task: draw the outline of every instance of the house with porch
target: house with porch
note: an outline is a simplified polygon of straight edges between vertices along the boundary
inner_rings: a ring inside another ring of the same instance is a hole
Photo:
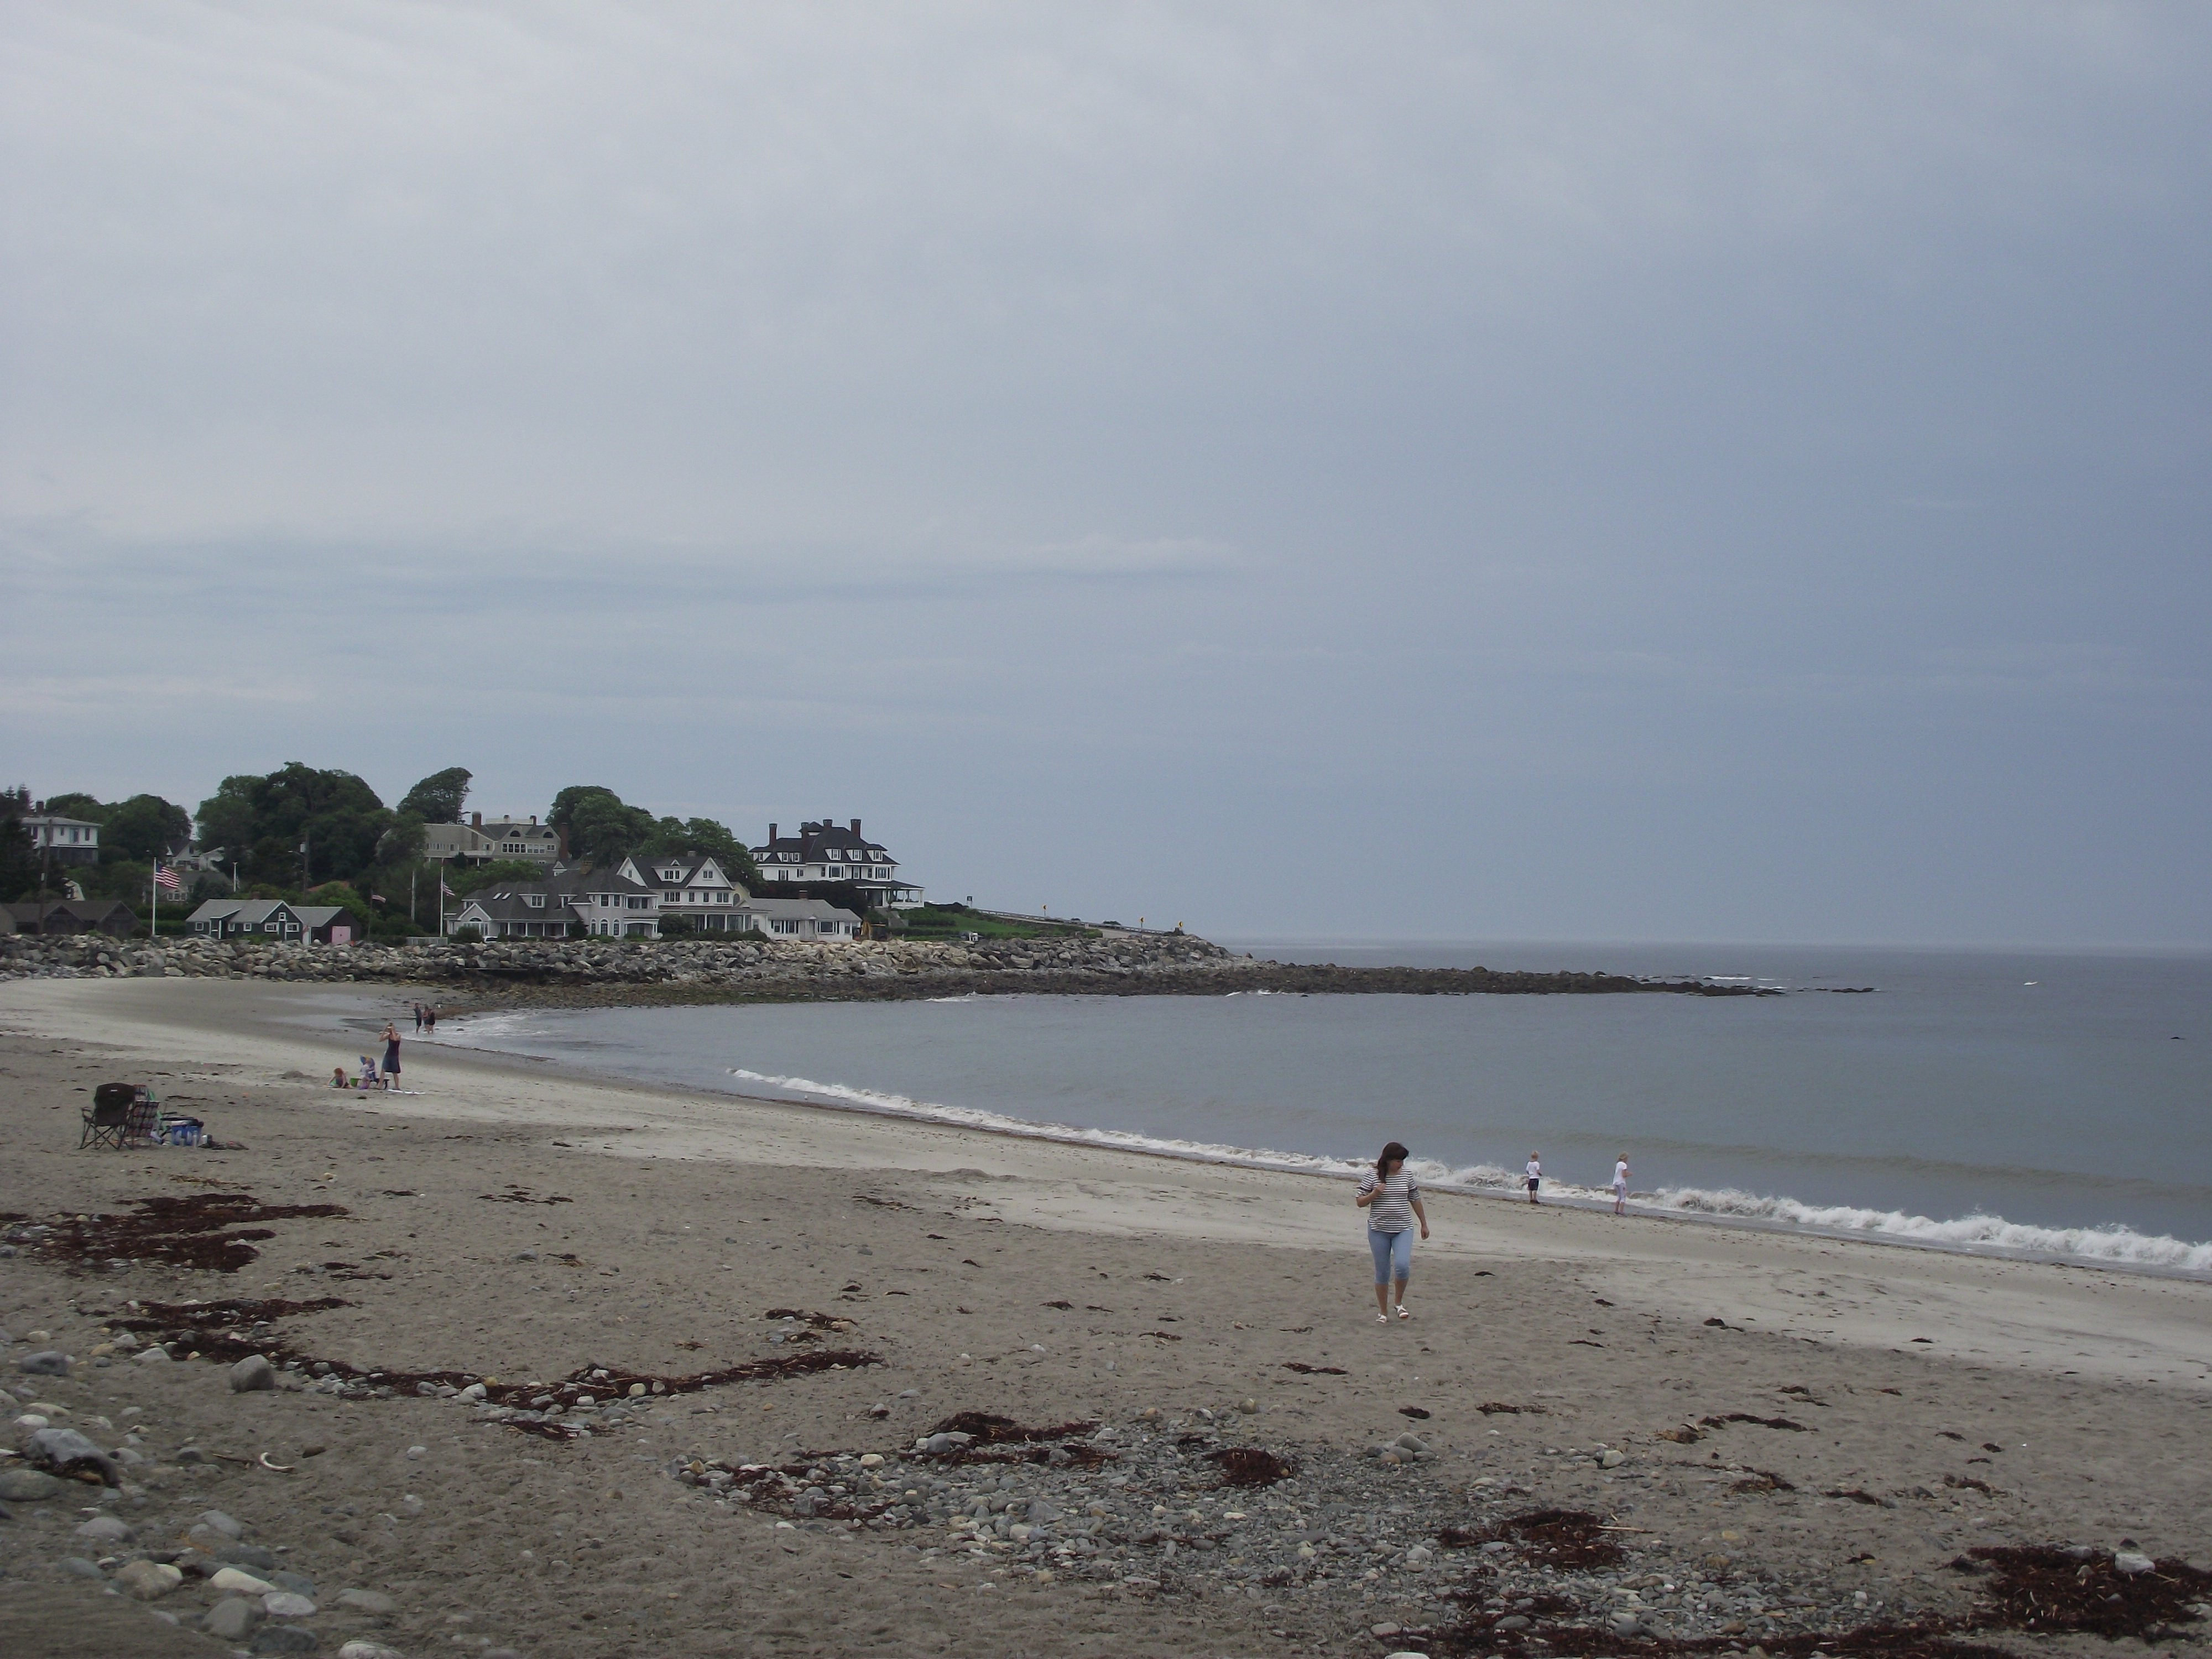
[[[713,857],[692,853],[657,858],[626,857],[616,872],[623,878],[653,892],[660,919],[681,918],[696,932],[743,932],[743,924],[736,920],[738,909],[749,896],[745,889],[729,877]]]
[[[424,858],[475,864],[511,860],[526,860],[550,866],[561,859],[562,850],[559,833],[538,821],[534,815],[524,819],[495,817],[489,820],[477,811],[465,823],[436,823],[425,825]]]
[[[773,938],[837,943],[858,939],[862,920],[853,913],[819,899],[765,896],[746,900],[738,909],[742,928]]]
[[[862,820],[854,817],[845,826],[829,820],[803,822],[796,836],[781,837],[777,823],[770,823],[767,842],[750,851],[770,892],[776,883],[851,883],[867,895],[872,908],[912,908],[923,903],[923,889],[900,879],[897,861],[883,844],[868,840],[862,833]]]
[[[42,804],[17,820],[30,837],[33,851],[61,865],[90,865],[98,863],[100,824],[44,811]]]

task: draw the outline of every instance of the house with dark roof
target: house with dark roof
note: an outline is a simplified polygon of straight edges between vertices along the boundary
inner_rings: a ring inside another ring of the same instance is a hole
[[[287,943],[351,944],[366,936],[359,919],[343,907],[295,905],[287,901],[263,899],[210,899],[198,907],[187,920],[190,931],[197,936],[221,938],[252,936]]]
[[[750,850],[769,893],[780,883],[848,883],[868,894],[872,908],[911,908],[923,903],[923,889],[899,878],[897,861],[883,845],[863,836],[861,819],[854,818],[844,826],[830,820],[803,822],[796,836],[782,837],[777,823],[770,823],[767,842]]]
[[[495,817],[489,821],[478,811],[467,823],[426,824],[423,857],[434,860],[450,860],[475,865],[509,860],[526,860],[550,866],[562,859],[562,846],[558,832],[538,821],[534,815],[526,819]]]
[[[29,901],[6,906],[13,926],[4,930],[28,934],[59,935],[100,932],[118,939],[129,937],[137,925],[135,914],[124,901],[57,898],[43,902]]]
[[[745,889],[727,875],[713,857],[695,853],[654,858],[635,855],[624,859],[616,873],[655,893],[659,918],[681,918],[697,932],[743,931],[743,924],[736,920],[738,908],[749,897]]]

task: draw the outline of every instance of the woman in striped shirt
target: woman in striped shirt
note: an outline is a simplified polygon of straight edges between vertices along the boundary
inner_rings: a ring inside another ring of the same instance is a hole
[[[1369,1212],[1369,1237],[1375,1269],[1378,1322],[1389,1323],[1394,1279],[1396,1316],[1402,1320],[1413,1316],[1402,1304],[1409,1282],[1413,1227],[1417,1220],[1423,1240],[1430,1236],[1418,1184],[1405,1169],[1410,1149],[1394,1140],[1384,1146],[1372,1173],[1361,1180],[1354,1202]]]

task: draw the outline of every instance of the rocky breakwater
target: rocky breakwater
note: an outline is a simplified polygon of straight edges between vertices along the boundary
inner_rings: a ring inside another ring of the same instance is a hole
[[[100,936],[0,939],[0,976],[240,978],[321,982],[375,982],[562,1004],[758,1000],[883,1000],[975,994],[1223,994],[1233,992],[1446,994],[1674,992],[1710,995],[1753,994],[1747,988],[1648,981],[1607,974],[1346,967],[1257,961],[1192,935],[1103,931],[959,944],[903,940],[817,943],[747,938],[726,939],[446,941],[427,945],[301,945],[239,940],[118,941]]]

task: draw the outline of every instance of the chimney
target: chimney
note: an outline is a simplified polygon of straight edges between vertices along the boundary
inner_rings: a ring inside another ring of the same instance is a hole
[[[778,824],[773,821],[769,824],[768,837],[769,842],[772,844],[778,837]]]
[[[861,835],[862,820],[856,817],[851,822],[851,832],[854,837],[858,837]]]
[[[534,814],[530,817],[529,822],[532,827],[536,827],[538,823],[536,816]]]
[[[471,812],[471,823],[472,828],[481,829],[483,819],[481,811]]]

